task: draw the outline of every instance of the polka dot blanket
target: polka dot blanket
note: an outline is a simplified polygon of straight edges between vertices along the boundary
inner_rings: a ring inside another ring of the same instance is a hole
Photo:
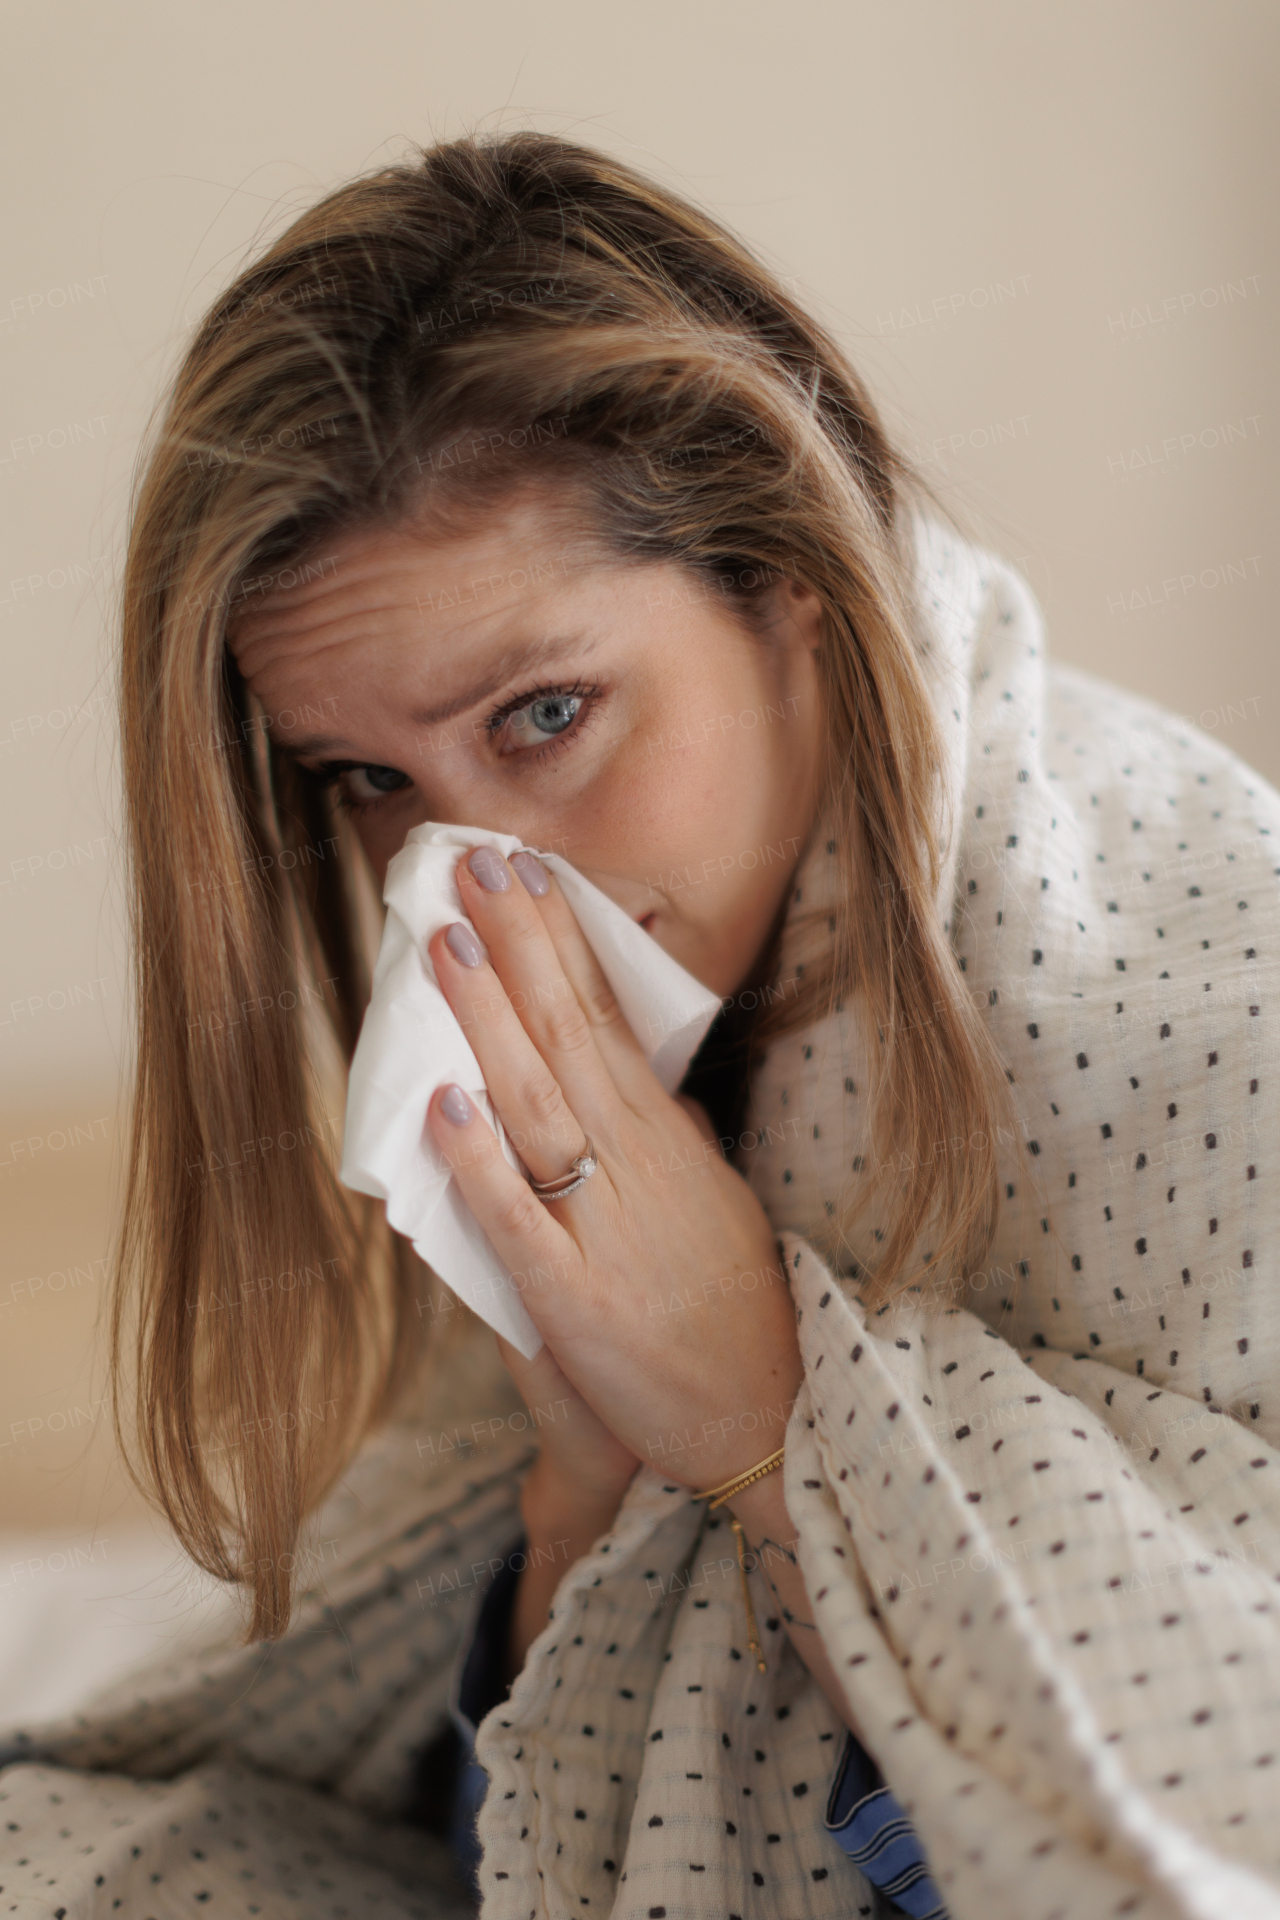
[[[838,1266],[818,1252],[842,1180],[876,1164],[863,1108],[868,1039],[856,1004],[774,1044],[751,1083],[749,1176],[778,1234],[796,1307],[806,1378],[787,1425],[786,1489],[815,1620],[869,1747],[918,1834],[952,1920],[1280,1919],[1280,1400],[1273,1390],[1280,1309],[1267,1292],[1280,1261],[1280,1005],[1272,988],[1280,945],[1280,795],[1229,752],[1152,703],[1047,659],[1039,610],[1016,572],[929,521],[916,532],[927,666],[948,745],[952,830],[941,910],[965,981],[1005,1060],[1016,1120],[998,1135],[1002,1209],[988,1263],[947,1311],[910,1294],[876,1313],[859,1296],[880,1232],[873,1208]],[[429,1838],[404,1826],[416,1749],[441,1723],[460,1616],[421,1600],[509,1543],[526,1449],[499,1450],[432,1487],[380,1440],[357,1461],[360,1525],[286,1639],[128,1681],[69,1721],[8,1736],[0,1753],[0,1914],[169,1916],[205,1901],[222,1914],[417,1916],[465,1911]],[[768,1671],[751,1660],[731,1529],[661,1476],[661,1459],[639,1472],[611,1532],[567,1572],[510,1697],[481,1722],[476,1750],[491,1779],[480,1822],[485,1920],[539,1920],[602,1912],[623,1920],[829,1920],[881,1910],[822,1817],[843,1726],[791,1648],[761,1573],[751,1575]],[[820,827],[795,875],[804,908],[832,899],[834,864]],[[766,1453],[786,1413],[754,1409]],[[940,1114],[938,1152],[965,1152]],[[783,969],[800,963],[788,920]]]

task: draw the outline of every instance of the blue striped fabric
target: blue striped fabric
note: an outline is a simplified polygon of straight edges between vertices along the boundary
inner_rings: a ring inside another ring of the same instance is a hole
[[[903,1810],[885,1786],[871,1758],[849,1732],[832,1785],[826,1813],[825,1826],[855,1865],[909,1920],[948,1920],[947,1910],[929,1871],[923,1848]]]
[[[463,1880],[475,1898],[479,1897],[479,1870],[482,1856],[476,1833],[476,1824],[488,1790],[488,1776],[475,1757],[473,1733],[464,1733],[450,1811],[448,1841]]]
[[[481,1853],[475,1826],[488,1789],[488,1776],[475,1757],[475,1731],[482,1718],[507,1694],[503,1654],[519,1577],[515,1562],[518,1554],[523,1565],[524,1535],[504,1555],[504,1563],[486,1591],[475,1616],[469,1640],[459,1652],[451,1716],[460,1738],[460,1749],[449,1820],[449,1840],[466,1882],[478,1898]]]

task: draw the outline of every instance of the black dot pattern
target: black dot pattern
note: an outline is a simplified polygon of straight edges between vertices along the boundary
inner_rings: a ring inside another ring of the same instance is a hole
[[[940,598],[970,639],[938,674],[951,684],[959,826],[940,906],[964,980],[1005,1060],[1017,1121],[999,1145],[1002,1210],[995,1246],[958,1310],[930,1319],[921,1294],[867,1317],[858,1296],[878,1243],[874,1213],[838,1263],[816,1253],[842,1181],[877,1163],[864,1112],[844,1082],[867,1083],[868,1035],[849,1006],[813,1035],[779,1041],[752,1091],[763,1146],[749,1175],[789,1248],[809,1390],[789,1429],[788,1490],[824,1641],[857,1661],[858,1712],[889,1783],[913,1817],[945,1896],[981,1909],[1018,1884],[1022,1910],[1079,1914],[1166,1910],[1164,1894],[1104,1875],[1070,1834],[1182,1828],[1221,1864],[1232,1860],[1280,1886],[1270,1755],[1280,1749],[1280,1405],[1273,1396],[1280,1322],[1264,1291],[1280,1250],[1280,1138],[1271,986],[1280,949],[1280,795],[1220,745],[1145,701],[1045,659],[1039,616],[1023,582],[938,538],[931,545]],[[802,1161],[766,1144],[784,1116],[819,1133]],[[809,904],[827,906],[833,890],[814,851],[797,879]],[[972,1848],[950,1838],[959,1794],[971,1800]],[[940,1152],[965,1151],[939,1124]],[[884,1696],[863,1694],[878,1667]],[[1162,1862],[1173,1886],[1176,1846]]]
[[[874,1217],[839,1260],[820,1254],[842,1185],[878,1165],[862,1104],[874,1038],[854,1005],[773,1047],[752,1085],[750,1181],[770,1212],[794,1297],[807,1378],[787,1429],[785,1484],[816,1624],[875,1759],[922,1840],[950,1911],[1097,1918],[1280,1909],[1280,1839],[1273,1814],[1280,1753],[1280,1471],[1274,1379],[1280,1316],[1268,1303],[1280,1234],[1272,973],[1280,946],[1280,796],[1207,736],[1183,730],[1156,706],[1046,660],[1037,608],[1015,573],[935,531],[921,530],[928,672],[949,742],[955,828],[938,905],[964,983],[1001,1049],[1018,1120],[1000,1149],[1001,1219],[990,1262],[961,1308],[927,1317],[917,1296],[869,1314],[858,1296],[885,1229]],[[415,1893],[376,1822],[402,1813],[415,1749],[437,1729],[462,1615],[416,1605],[415,1584],[500,1549],[513,1532],[515,1461],[433,1508],[375,1453],[348,1569],[284,1642],[158,1674],[64,1726],[35,1730],[0,1779],[12,1828],[0,1846],[0,1898],[29,1913],[162,1915],[202,1904],[237,1914],[448,1913],[428,1848]],[[608,1536],[567,1572],[510,1696],[479,1727],[476,1751],[492,1782],[480,1819],[485,1920],[592,1912],[746,1920],[873,1913],[872,1891],[822,1824],[843,1726],[796,1656],[759,1572],[750,1577],[769,1670],[744,1657],[745,1624],[731,1529],[645,1466]],[[795,885],[806,908],[833,909],[827,835],[816,834]],[[212,1806],[230,1843],[189,1840]],[[803,967],[789,919],[783,963]],[[67,1785],[76,1817],[44,1803]]]
[[[1208,738],[1183,731],[1158,708],[1069,669],[1049,670],[1032,596],[1011,571],[932,533],[921,541],[936,619],[930,666],[941,720],[951,725],[955,831],[938,903],[963,979],[1005,1057],[1018,1124],[1000,1145],[1002,1213],[990,1264],[959,1309],[926,1319],[918,1297],[867,1316],[858,1289],[884,1231],[874,1217],[837,1263],[818,1254],[844,1181],[877,1165],[861,1102],[874,1037],[854,1005],[774,1046],[752,1085],[750,1180],[778,1229],[797,1308],[807,1381],[788,1428],[787,1494],[818,1627],[888,1784],[921,1836],[942,1895],[954,1912],[1018,1911],[1069,1919],[1180,1912],[1189,1837],[1224,1890],[1241,1868],[1280,1894],[1272,1764],[1280,1749],[1280,1493],[1275,1410],[1267,1393],[1280,1315],[1263,1310],[1258,1278],[1280,1243],[1277,1136],[1263,984],[1280,948],[1280,899],[1269,841],[1280,836],[1280,797]],[[575,1568],[556,1600],[579,1621],[608,1612],[572,1654],[572,1698],[584,1706],[605,1686],[593,1645],[626,1646],[638,1720],[623,1730],[625,1799],[593,1786],[605,1834],[627,1831],[625,1913],[850,1912],[866,1898],[812,1853],[822,1835],[797,1827],[821,1777],[800,1746],[782,1759],[778,1734],[821,1725],[820,1695],[801,1677],[781,1725],[740,1652],[741,1602],[715,1585],[715,1535],[696,1536],[682,1497],[647,1470],[637,1478],[604,1557]],[[556,1690],[569,1669],[536,1644],[507,1711],[481,1727],[478,1753],[531,1832],[519,1848],[493,1791],[481,1817],[486,1899],[517,1920],[488,1873],[498,1865],[527,1886],[565,1825],[549,1755],[562,1752],[569,1722]],[[818,832],[797,877],[792,904],[827,919],[834,900],[828,835]],[[602,1893],[556,1864],[554,1911]],[[782,960],[799,972],[808,932],[791,915]],[[1235,1274],[1204,1252],[1229,1232]]]
[[[223,1639],[129,1673],[81,1711],[46,1725],[0,1730],[0,1912],[78,1920],[119,1912],[132,1920],[161,1920],[208,1906],[211,1913],[303,1920],[350,1920],[367,1913],[388,1920],[458,1920],[475,1911],[446,1843],[408,1821],[419,1752],[446,1723],[448,1683],[477,1576],[519,1530],[518,1489],[532,1449],[517,1442],[426,1479],[417,1425],[391,1427],[368,1443],[319,1517],[319,1538],[336,1543],[323,1557],[325,1583],[302,1597],[291,1631],[277,1642],[233,1647]]]
[[[755,1609],[769,1667],[763,1675],[746,1651],[746,1625],[732,1531],[722,1516],[711,1515],[651,1469],[641,1469],[609,1537],[572,1569],[554,1597],[552,1622],[531,1648],[508,1701],[481,1722],[475,1748],[492,1781],[478,1825],[484,1853],[480,1876],[487,1910],[528,1913],[496,1878],[500,1871],[525,1890],[540,1871],[546,1912],[566,1912],[587,1906],[639,1916],[663,1906],[669,1913],[767,1915],[794,1911],[831,1918],[873,1909],[872,1889],[824,1827],[825,1802],[845,1731],[793,1650],[761,1572],[751,1573]],[[578,1808],[588,1816],[580,1841],[569,1842]],[[595,1735],[582,1738],[581,1715],[590,1710]]]
[[[148,1920],[203,1911],[276,1920],[351,1920],[364,1913],[395,1920],[464,1920],[475,1912],[442,1842],[406,1826],[373,1822],[358,1809],[310,1789],[234,1764],[192,1766],[171,1781],[135,1780],[116,1773],[90,1774],[45,1766],[11,1766],[0,1778],[0,1812],[6,1839],[0,1911],[77,1920],[115,1912]]]
[[[1280,1317],[1255,1331],[1257,1307],[1280,1253],[1280,1179],[1259,1160],[1280,1119],[1277,966],[1280,962],[1280,795],[1225,748],[1148,701],[1046,659],[1039,611],[1017,575],[937,536],[928,556],[944,621],[931,657],[938,715],[956,737],[950,797],[957,818],[939,907],[972,1003],[982,1014],[1005,1064],[1016,1120],[997,1135],[1002,1203],[997,1237],[966,1304],[1016,1347],[1083,1352],[1167,1390],[1212,1403],[1280,1443],[1280,1406],[1266,1390],[1280,1360]],[[753,1089],[761,1146],[748,1176],[777,1227],[792,1226],[818,1244],[844,1193],[883,1171],[861,1093],[868,1083],[868,1036],[855,996],[814,1036],[795,1036],[774,1049]],[[811,909],[834,903],[832,871],[816,838],[796,884]],[[840,1261],[846,1278],[874,1269],[882,1224],[871,1209]],[[965,1155],[969,1145],[939,1118],[933,1156]],[[777,1135],[805,1139],[805,1154],[773,1152]]]

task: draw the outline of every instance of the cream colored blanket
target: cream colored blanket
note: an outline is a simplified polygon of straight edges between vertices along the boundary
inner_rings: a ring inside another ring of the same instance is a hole
[[[911,1297],[875,1316],[812,1249],[843,1169],[874,1157],[861,1108],[867,1041],[854,1008],[774,1046],[753,1087],[751,1176],[787,1253],[807,1376],[787,1431],[787,1492],[818,1627],[888,1782],[915,1822],[954,1920],[1094,1920],[1102,1914],[1280,1920],[1280,1840],[1273,1814],[1280,1757],[1280,1401],[1274,1397],[1280,1246],[1280,1060],[1277,1056],[1280,796],[1221,747],[1150,704],[1046,660],[1040,614],[1018,575],[936,529],[921,528],[918,550],[938,708],[951,737],[954,821],[947,923],[967,981],[1008,1063],[1019,1124],[1000,1144],[1005,1199],[997,1244],[964,1309],[930,1316]],[[425,1479],[420,1438],[374,1442],[320,1528],[344,1544],[287,1639],[148,1678],[75,1722],[27,1731],[40,1760],[5,1771],[3,1886],[21,1914],[186,1913],[195,1897],[237,1914],[450,1913],[447,1870],[425,1838],[378,1824],[406,1813],[413,1749],[442,1722],[447,1666],[465,1619],[441,1583],[501,1552],[515,1531],[519,1443]],[[843,1731],[754,1587],[770,1664],[762,1676],[749,1658],[730,1532],[661,1475],[661,1459],[638,1475],[612,1533],[567,1573],[509,1700],[482,1723],[477,1749],[492,1778],[481,1822],[485,1916],[842,1916],[872,1908],[867,1886],[822,1827],[823,1801]],[[819,832],[796,880],[805,905],[823,901],[830,856]],[[964,1151],[940,1114],[937,1152]],[[875,1264],[875,1218],[856,1256]]]

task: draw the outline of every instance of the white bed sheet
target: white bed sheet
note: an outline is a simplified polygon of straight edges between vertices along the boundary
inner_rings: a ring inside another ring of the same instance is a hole
[[[189,1562],[173,1541],[156,1528],[134,1525],[115,1530],[108,1526],[93,1534],[0,1533],[0,1726],[43,1722],[79,1706],[130,1666],[226,1631],[233,1636],[240,1615],[233,1595]]]

